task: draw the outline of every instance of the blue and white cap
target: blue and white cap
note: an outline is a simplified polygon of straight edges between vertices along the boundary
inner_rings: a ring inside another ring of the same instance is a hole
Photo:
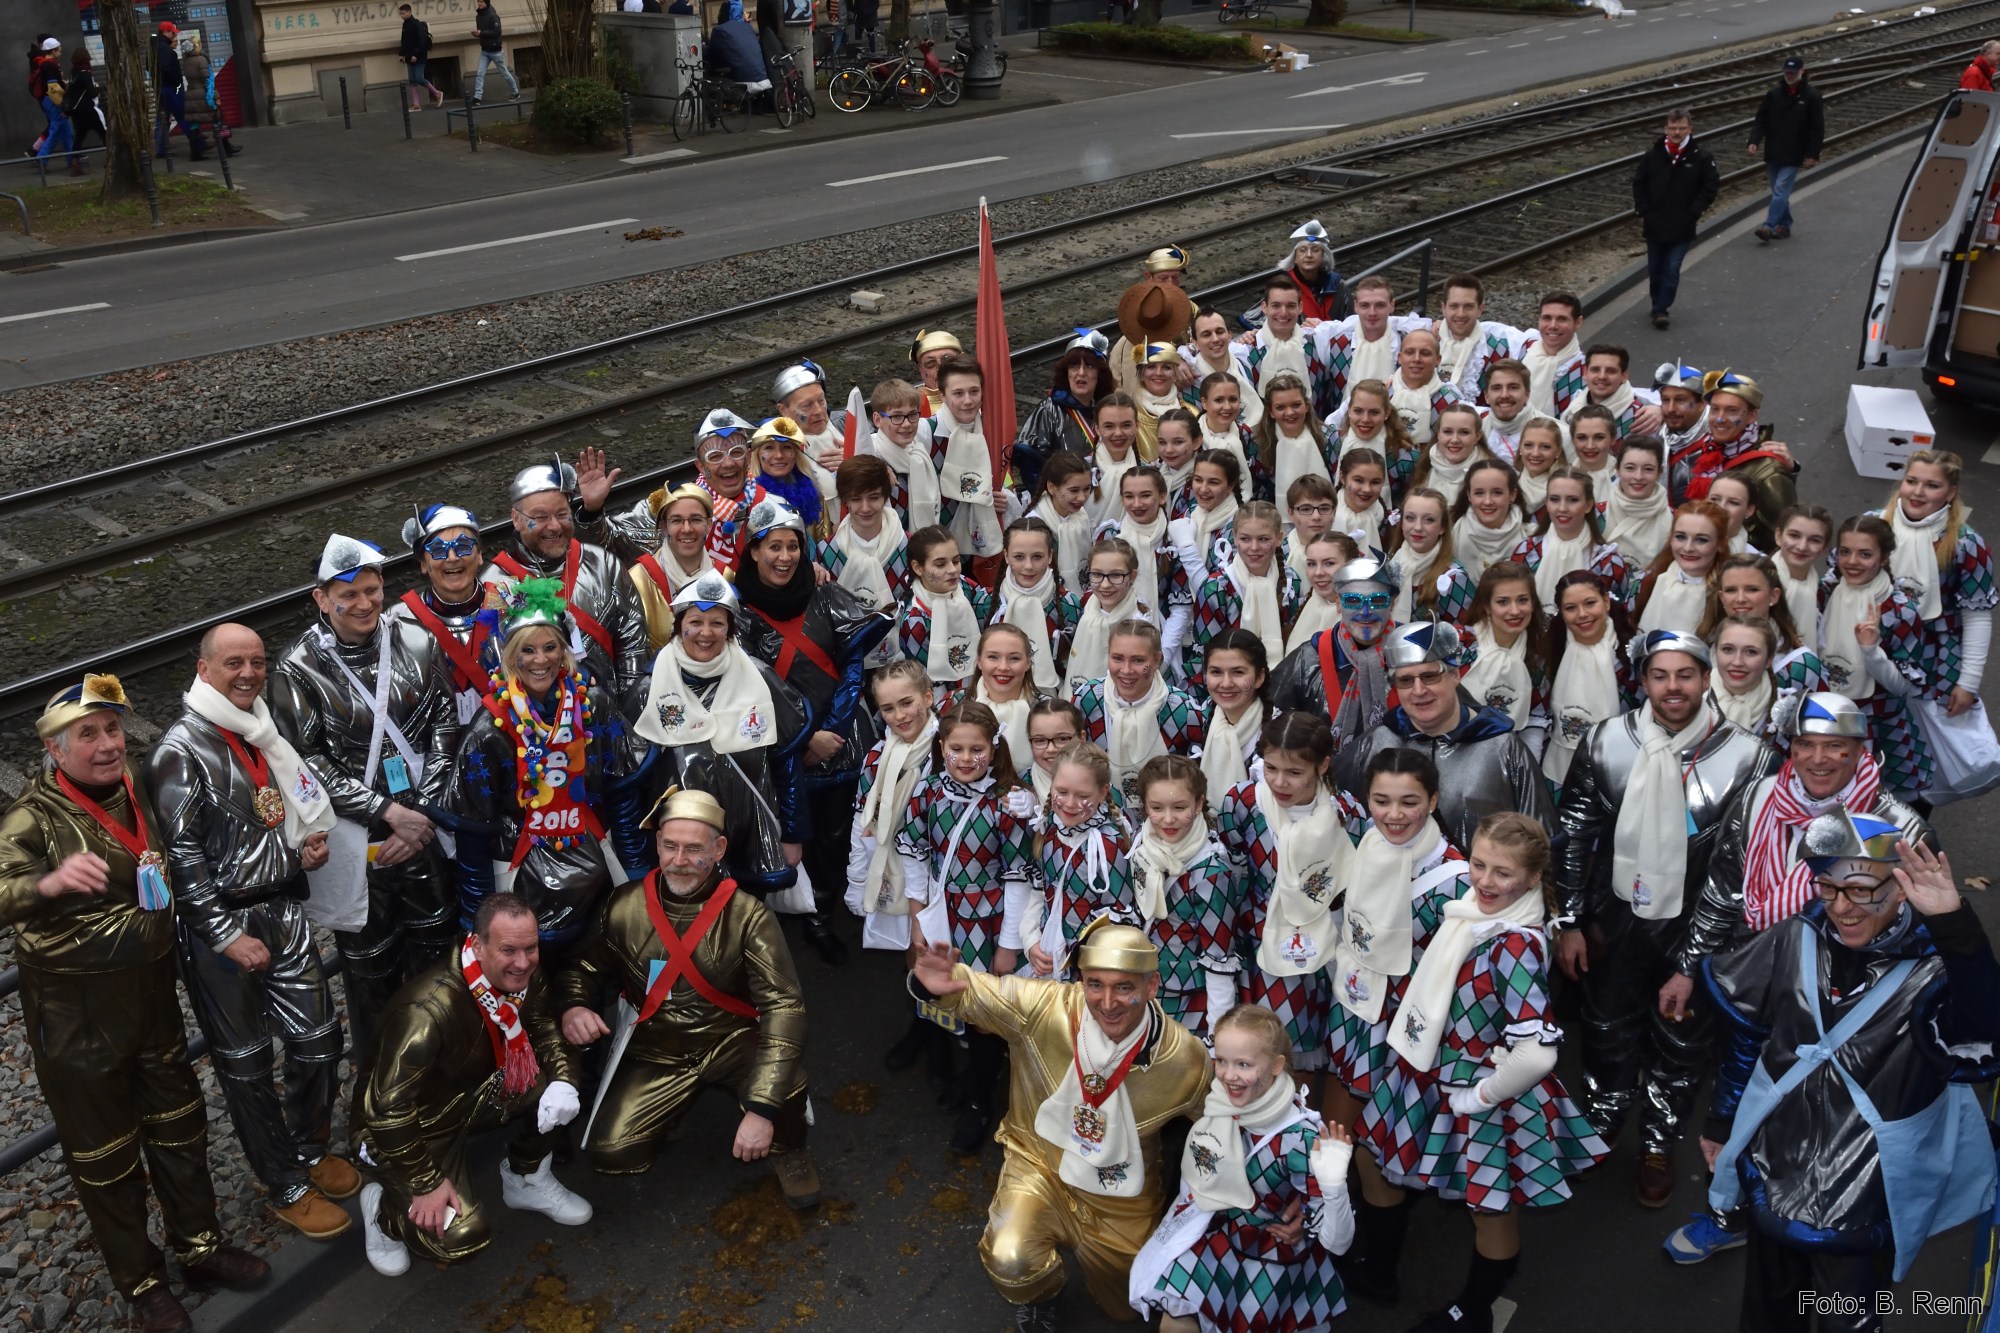
[[[1696,635],[1682,631],[1669,629],[1657,629],[1637,635],[1626,647],[1627,658],[1635,668],[1643,671],[1651,656],[1663,652],[1682,652],[1694,657],[1706,669],[1712,668],[1712,655],[1708,644]]]
[[[1065,347],[1065,353],[1080,349],[1089,351],[1108,361],[1111,344],[1107,336],[1097,329],[1086,327],[1077,327],[1072,330],[1075,335]]]
[[[752,507],[747,520],[747,544],[759,541],[775,530],[789,528],[799,533],[803,542],[808,529],[797,509],[782,497],[768,495]]]
[[[779,372],[774,382],[772,396],[774,402],[781,403],[798,390],[814,383],[824,385],[826,381],[825,371],[814,362],[808,359],[794,364]]]
[[[576,469],[557,458],[551,458],[548,462],[536,464],[520,471],[513,479],[509,488],[509,502],[516,505],[528,496],[553,491],[574,495],[577,483]]]
[[[323,585],[332,581],[351,582],[362,569],[381,570],[385,563],[384,554],[373,544],[336,533],[329,536],[318,563],[316,583]]]
[[[1790,701],[1781,700],[1779,710],[1775,710],[1780,732],[1789,739],[1809,735],[1833,736],[1866,741],[1868,734],[1866,719],[1854,701],[1838,693],[1824,691],[1792,696]]]
[[[1332,245],[1329,233],[1319,220],[1313,219],[1304,223],[1292,233],[1290,239],[1298,243],[1312,243],[1330,250]]]
[[[1857,879],[1878,882],[1888,877],[1891,867],[1901,863],[1897,845],[1905,836],[1899,825],[1870,814],[1855,814],[1842,807],[1815,818],[1806,826],[1795,855],[1817,876],[1823,876],[1838,882]]]
[[[696,443],[713,436],[729,436],[740,432],[747,435],[754,431],[753,424],[726,408],[716,408],[706,415],[698,429]]]
[[[734,618],[740,615],[740,600],[731,582],[720,572],[711,570],[703,574],[682,588],[673,598],[670,604],[676,618],[687,609],[711,610],[719,607],[727,611]]]
[[[1653,379],[1653,387],[1657,390],[1671,387],[1684,389],[1698,396],[1704,396],[1704,372],[1698,368],[1677,361],[1661,364],[1656,368]]]
[[[1458,628],[1443,622],[1417,621],[1394,628],[1382,640],[1382,653],[1385,666],[1389,671],[1436,662],[1455,668],[1459,666],[1462,659],[1465,643]]]
[[[479,523],[475,514],[468,509],[456,505],[437,503],[416,507],[415,516],[404,521],[400,535],[413,553],[420,550],[425,541],[441,532],[462,528],[469,529],[477,536]]]
[[[1373,550],[1340,567],[1334,577],[1337,590],[1361,584],[1379,585],[1391,592],[1399,591],[1403,581],[1400,564],[1379,550]]]

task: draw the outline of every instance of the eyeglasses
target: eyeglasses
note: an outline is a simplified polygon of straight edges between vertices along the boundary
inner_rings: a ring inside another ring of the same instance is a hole
[[[432,537],[425,542],[423,548],[425,554],[432,559],[440,561],[475,556],[478,551],[478,540],[475,536],[465,535],[455,538]]]
[[[670,515],[663,521],[668,528],[700,528],[708,526],[711,520],[704,514]]]
[[[888,412],[879,414],[883,421],[897,425],[906,425],[913,424],[923,419],[923,414],[915,411],[902,411],[898,412]]]
[[[1399,690],[1417,686],[1435,686],[1444,680],[1446,673],[1442,667],[1391,676],[1391,685]]]
[[[749,451],[747,445],[735,445],[725,449],[708,449],[701,454],[702,461],[708,463],[727,461],[740,461],[746,459]]]
[[[1051,736],[1030,737],[1029,744],[1032,750],[1044,750],[1061,749],[1076,742],[1078,737],[1075,732]]]
[[[1334,511],[1334,505],[1330,503],[1302,503],[1291,506],[1291,512],[1296,517],[1311,517],[1330,516]]]
[[[1836,885],[1823,881],[1816,881],[1815,887],[1823,903],[1831,907],[1843,895],[1855,907],[1873,907],[1883,903],[1894,887],[1893,878],[1865,885],[1845,884]]]
[[[1113,571],[1109,572],[1092,570],[1085,573],[1085,581],[1092,586],[1115,586],[1129,581],[1134,576],[1128,571]]]
[[[1393,604],[1393,595],[1384,593],[1366,594],[1365,593],[1343,593],[1339,594],[1339,603],[1342,610],[1353,611],[1374,610],[1379,611],[1388,610]]]

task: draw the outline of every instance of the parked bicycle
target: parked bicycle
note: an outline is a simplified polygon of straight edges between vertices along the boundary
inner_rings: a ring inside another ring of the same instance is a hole
[[[773,109],[781,127],[790,127],[799,117],[814,118],[818,109],[811,90],[811,82],[798,67],[794,53],[789,49],[766,61],[773,83],[772,93]]]
[[[1217,17],[1219,22],[1226,23],[1244,21],[1263,21],[1270,17],[1268,0],[1221,0]]]
[[[892,99],[906,110],[919,111],[927,108],[937,99],[942,69],[934,54],[934,45],[926,39],[923,43],[906,43],[898,57],[842,66],[834,72],[827,88],[829,100],[836,109],[849,113],[863,111],[877,99]],[[914,52],[919,45],[927,49]]]
[[[743,83],[710,77],[700,63],[677,58],[676,64],[685,86],[675,102],[671,122],[675,140],[684,140],[712,129],[732,132],[749,130],[752,95]]]

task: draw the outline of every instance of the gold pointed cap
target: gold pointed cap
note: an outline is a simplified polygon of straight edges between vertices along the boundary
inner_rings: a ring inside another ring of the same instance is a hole
[[[707,792],[670,787],[661,796],[643,822],[641,827],[654,828],[669,820],[688,819],[705,823],[719,831],[724,831],[724,812],[716,798]]]
[[[107,674],[86,674],[81,683],[66,688],[51,698],[35,724],[38,738],[46,739],[54,736],[93,711],[108,710],[123,713],[127,710],[128,702],[120,682],[116,676]]]
[[[1094,969],[1146,974],[1158,972],[1159,952],[1143,930],[1116,921],[1108,915],[1101,915],[1085,925],[1079,935],[1079,945],[1076,958],[1078,968],[1085,971]]]

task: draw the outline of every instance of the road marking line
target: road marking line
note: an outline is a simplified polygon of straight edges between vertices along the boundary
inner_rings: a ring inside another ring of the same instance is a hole
[[[1510,45],[1504,49],[1520,49],[1531,44],[1524,42]]]
[[[1545,39],[1545,42],[1553,42],[1566,39],[1566,35],[1558,35]]]
[[[696,155],[696,150],[688,148],[677,148],[654,153],[622,158],[621,163],[628,165],[645,165],[661,161]]]
[[[1666,21],[1666,16],[1652,18],[1647,20],[1648,23],[1656,23]]]
[[[1171,135],[1172,139],[1179,140],[1251,135],[1325,131],[1345,127],[1345,123],[1319,125],[1280,127],[1187,133]]]
[[[826,184],[835,188],[883,181],[916,175],[1009,160],[1004,155],[984,157],[837,181]]]
[[[107,302],[92,303],[51,309],[10,316],[0,317],[0,323],[18,322],[71,313],[78,313],[107,308],[111,304]]]
[[[1476,56],[1490,53],[1490,49],[1482,49],[1480,50],[1466,52],[1465,54],[1469,56]]]
[[[436,250],[396,256],[398,262],[408,262],[488,249],[608,228],[638,222],[637,218],[627,217],[612,220]]]
[[[1349,91],[1365,87],[1386,86],[1407,86],[1421,83],[1427,76],[1427,72],[1411,72],[1350,85],[1336,85],[1315,89],[1292,95],[1290,100]]]

